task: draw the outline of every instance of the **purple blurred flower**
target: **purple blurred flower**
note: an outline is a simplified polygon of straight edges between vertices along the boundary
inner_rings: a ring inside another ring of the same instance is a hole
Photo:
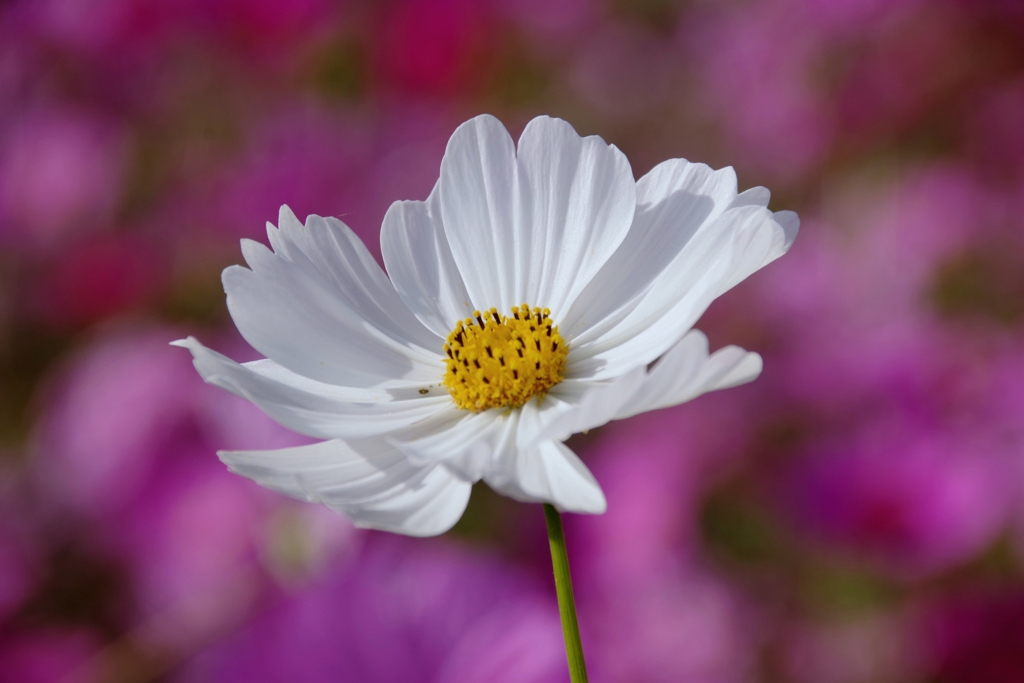
[[[992,230],[995,202],[991,192],[960,166],[940,166],[908,171],[884,188],[875,183],[861,184],[852,182],[826,196],[820,217],[810,219],[808,239],[793,250],[796,267],[766,271],[756,295],[759,303],[750,307],[783,339],[782,358],[767,364],[767,373],[774,373],[797,394],[826,400],[863,391],[865,385],[877,384],[880,374],[902,373],[905,377],[941,366],[940,357],[951,358],[963,353],[963,343],[927,305],[941,268],[975,240],[984,244]],[[834,378],[829,382],[819,381],[824,375]],[[785,360],[785,370],[780,372],[779,361]]]
[[[806,622],[787,627],[781,665],[793,683],[863,683],[867,681],[908,681],[921,679],[921,658],[913,633],[913,624],[902,614],[881,613],[842,620],[836,623]]]
[[[640,680],[665,683],[688,680],[722,683],[746,681],[753,667],[757,627],[752,608],[731,588],[700,565],[696,523],[701,495],[738,450],[737,430],[722,429],[737,419],[737,403],[708,396],[684,407],[659,411],[609,426],[592,454],[594,473],[601,481],[609,501],[608,513],[599,517],[574,517],[568,521],[584,639],[593,681],[623,683]]]
[[[440,683],[561,681],[565,679],[564,651],[553,597],[496,561],[474,557],[449,545],[372,535],[355,563],[339,566],[322,581],[289,598],[222,645],[212,647],[184,671],[180,680],[195,683],[214,680],[219,683],[300,680],[310,683],[345,680],[367,683],[399,681]]]
[[[188,173],[199,178],[201,184],[193,189],[204,204],[190,210],[194,216],[185,216],[196,229],[220,232],[239,237],[256,237],[263,234],[265,223],[276,219],[281,203],[287,203],[302,215],[308,213],[339,214],[351,208],[361,191],[361,179],[371,158],[372,128],[349,113],[327,111],[310,106],[296,105],[265,116],[249,126],[245,151],[219,169],[197,169]]]
[[[979,94],[978,101],[971,110],[967,123],[968,148],[979,163],[979,167],[990,175],[991,180],[998,182],[1019,182],[1024,174],[1024,127],[1018,125],[1024,117],[1024,79],[992,87]],[[1020,16],[1024,17],[1024,7]]]
[[[156,246],[134,236],[110,236],[87,243],[74,243],[53,259],[35,284],[29,309],[33,317],[56,329],[72,329],[141,308],[152,301],[166,282],[168,265]]]
[[[560,0],[553,2],[549,0],[492,0],[493,5],[501,15],[523,29],[529,35],[533,38],[536,48],[544,50],[561,50],[571,45],[567,40],[579,35],[588,27],[595,23],[600,10],[591,0]]]
[[[40,563],[39,550],[12,515],[0,523],[0,623],[16,611],[31,594],[38,581]]]
[[[917,434],[912,429],[868,427],[866,433],[834,450],[821,449],[811,460],[796,468],[784,493],[796,524],[862,554],[869,561],[897,578],[924,578],[972,558],[985,548],[1005,526],[1015,483],[1005,480],[1006,461],[978,451],[974,444],[957,440],[929,427]]]
[[[131,574],[143,637],[158,647],[186,651],[237,618],[272,582],[266,571],[281,566],[271,558],[284,532],[292,534],[292,541],[306,533],[317,541],[299,549],[313,565],[322,565],[321,556],[332,553],[351,536],[351,526],[338,517],[329,531],[311,514],[288,527],[275,523],[282,512],[299,507],[229,474],[214,456],[217,449],[302,443],[302,439],[279,427],[244,401],[213,395],[167,345],[175,333],[165,329],[105,331],[95,345],[77,358],[63,378],[43,420],[36,444],[35,476],[57,519],[69,514],[78,518],[79,535],[124,564]]]
[[[0,646],[0,683],[54,683],[60,681],[68,681],[72,683],[94,683],[91,678],[83,679],[80,674],[87,663],[100,648],[98,636],[86,630],[49,629],[6,636]]]
[[[27,112],[0,134],[0,240],[37,246],[50,246],[72,232],[106,227],[119,200],[126,148],[126,136],[114,122],[69,108]]]
[[[878,26],[892,21],[893,17],[907,14],[922,4],[922,0],[794,0],[791,5],[811,22],[818,31],[830,36],[855,36],[877,30]]]
[[[703,80],[708,104],[719,115],[725,137],[741,161],[784,181],[797,181],[823,162],[837,142],[849,142],[850,133],[875,136],[901,131],[938,107],[936,101],[965,74],[960,27],[964,19],[946,3],[935,5],[913,0],[882,2],[878,0],[785,0],[740,5],[738,9],[713,13],[687,30]]]
[[[878,21],[861,29],[863,33],[855,43],[858,56],[845,68],[837,87],[837,114],[846,135],[857,140],[885,140],[912,131],[942,108],[950,90],[962,82],[970,73],[966,67],[972,48],[962,27],[967,18],[954,10],[952,3],[933,3],[925,10],[909,13],[898,6],[905,3],[892,3],[897,11],[885,7]]]
[[[398,0],[382,13],[376,52],[377,68],[382,81],[394,88],[415,94],[439,96],[451,96],[473,87],[479,80],[487,66],[487,52],[493,48],[492,21],[485,4],[462,0]]]
[[[170,208],[171,224],[187,223],[198,228],[236,236],[262,239],[267,221],[276,221],[281,204],[287,204],[302,216],[313,213],[338,216],[361,237],[374,254],[379,257],[379,230],[386,209],[398,198],[427,197],[433,185],[451,126],[442,110],[409,102],[402,112],[387,112],[372,120],[365,113],[297,105],[268,116],[251,127],[247,152],[213,173],[195,172],[208,186],[195,189],[200,203],[177,202]],[[178,216],[179,204],[186,206],[184,216]]]
[[[593,108],[605,116],[621,120],[642,116],[663,107],[673,91],[676,57],[673,43],[656,33],[627,25],[607,23],[601,29],[589,32],[586,44],[576,51],[575,62],[568,74],[571,84]]]
[[[1024,679],[1024,597],[1018,588],[985,594],[967,595],[941,602],[923,611],[920,634],[934,680],[944,683],[1017,683]]]
[[[172,30],[200,4],[192,0],[41,0],[37,2],[24,2],[21,7],[36,35],[55,45],[91,56],[117,56],[137,59],[143,56],[151,56],[164,46]]]
[[[833,116],[828,104],[810,81],[807,67],[821,50],[820,38],[815,32],[794,30],[801,21],[783,5],[761,4],[691,26],[686,33],[695,60],[701,71],[704,97],[719,121],[732,152],[745,166],[769,173],[780,182],[794,181],[819,163],[830,147],[834,133]]]
[[[328,37],[337,27],[335,23],[341,3],[335,3],[328,0],[290,0],[286,2],[279,0],[213,0],[202,5],[203,10],[209,13],[219,37],[227,38],[225,42],[240,49],[250,56],[262,59],[286,60]]]

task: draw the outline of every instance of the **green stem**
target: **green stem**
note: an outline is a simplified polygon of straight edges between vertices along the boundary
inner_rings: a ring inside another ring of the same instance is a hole
[[[556,590],[568,661],[571,683],[587,683],[588,679],[578,624],[565,539],[560,514],[551,504],[545,504],[544,508],[553,566]]]

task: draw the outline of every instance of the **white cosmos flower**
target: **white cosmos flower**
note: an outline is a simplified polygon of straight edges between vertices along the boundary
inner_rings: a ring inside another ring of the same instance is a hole
[[[337,219],[310,216],[304,225],[284,206],[277,227],[267,225],[271,249],[251,240],[241,242],[248,268],[232,265],[222,274],[229,311],[242,336],[267,359],[238,364],[191,338],[174,343],[188,348],[203,379],[250,401],[287,428],[325,441],[283,450],[219,453],[230,469],[276,491],[329,506],[361,526],[420,536],[442,534],[462,516],[473,483],[481,479],[500,492],[521,501],[550,502],[563,511],[602,513],[607,506],[601,488],[586,466],[562,443],[571,434],[753,380],[763,367],[760,356],[730,345],[710,355],[706,336],[691,328],[712,300],[788,250],[800,224],[795,213],[768,211],[769,191],[759,187],[738,194],[735,173],[675,158],[660,164],[637,182],[623,153],[597,137],[580,138],[566,121],[540,116],[529,123],[516,146],[499,120],[485,114],[460,125],[448,143],[437,184],[426,201],[394,202],[383,221],[381,243],[387,275],[349,228]]]

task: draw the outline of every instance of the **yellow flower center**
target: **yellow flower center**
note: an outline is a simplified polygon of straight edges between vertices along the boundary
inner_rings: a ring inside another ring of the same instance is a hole
[[[568,346],[552,323],[549,309],[531,308],[525,304],[512,307],[510,317],[501,316],[494,307],[485,313],[475,310],[473,317],[459,322],[448,336],[444,349],[447,355],[444,382],[458,407],[475,412],[497,407],[519,407],[536,395],[542,394],[561,381],[568,350]]]

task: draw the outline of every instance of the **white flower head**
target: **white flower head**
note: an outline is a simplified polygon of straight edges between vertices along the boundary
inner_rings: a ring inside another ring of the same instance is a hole
[[[252,402],[286,427],[325,441],[286,450],[219,453],[230,469],[283,494],[324,504],[364,526],[423,537],[445,532],[462,516],[473,483],[480,480],[516,500],[551,503],[563,511],[602,513],[607,505],[600,486],[580,459],[562,443],[571,434],[753,380],[763,367],[759,356],[731,345],[709,355],[707,338],[692,326],[715,298],[788,250],[799,228],[795,213],[768,211],[769,191],[759,187],[738,194],[734,171],[673,159],[660,164],[637,182],[622,152],[597,137],[580,138],[566,121],[540,116],[529,123],[516,146],[499,120],[485,114],[460,125],[448,143],[437,184],[426,201],[398,201],[385,214],[381,238],[386,275],[353,232],[338,219],[309,216],[304,225],[284,206],[277,227],[268,224],[269,249],[253,240],[241,242],[248,268],[233,265],[222,274],[230,313],[241,334],[266,359],[240,365],[190,339],[174,342],[189,349],[202,378]]]

